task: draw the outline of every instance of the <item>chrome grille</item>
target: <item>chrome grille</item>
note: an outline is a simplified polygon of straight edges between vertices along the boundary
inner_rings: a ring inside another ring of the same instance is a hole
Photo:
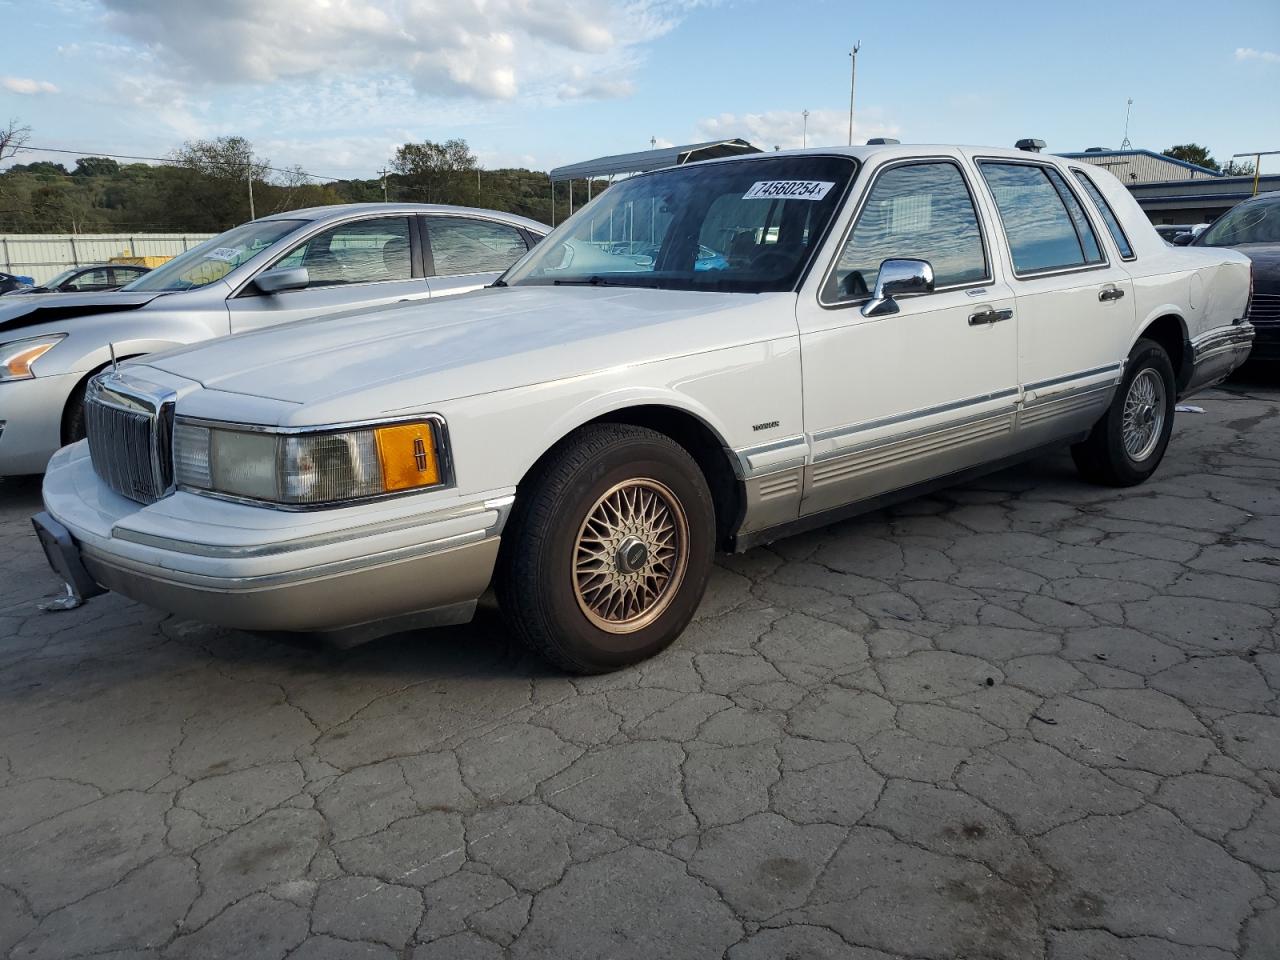
[[[1247,318],[1256,325],[1275,325],[1280,324],[1280,294],[1264,294],[1254,293]]]
[[[137,502],[152,503],[169,493],[173,475],[171,448],[173,404],[171,399],[145,390],[146,385],[112,372],[90,381],[85,400],[85,422],[91,458],[96,473],[114,491]]]

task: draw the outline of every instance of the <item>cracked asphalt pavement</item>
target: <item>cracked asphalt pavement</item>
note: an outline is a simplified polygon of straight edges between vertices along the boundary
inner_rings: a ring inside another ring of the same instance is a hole
[[[720,562],[697,619],[671,651],[640,667],[597,679],[568,679],[512,648],[493,609],[467,627],[393,637],[345,653],[292,646],[165,616],[113,595],[68,613],[39,613],[36,602],[57,592],[27,520],[39,505],[35,481],[0,482],[0,957],[17,958],[556,958],[1147,960],[1276,960],[1280,952],[1280,391],[1275,378],[1233,384],[1193,400],[1206,412],[1179,414],[1169,455],[1153,482],[1124,492],[1084,485],[1062,455]]]

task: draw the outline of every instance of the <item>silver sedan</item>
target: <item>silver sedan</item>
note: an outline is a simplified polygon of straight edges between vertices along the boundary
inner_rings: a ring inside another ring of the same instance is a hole
[[[291,211],[238,226],[179,256],[117,291],[4,298],[0,303],[0,476],[42,472],[51,455],[61,446],[84,437],[83,398],[87,381],[110,362],[289,321],[467,292],[488,285],[550,230],[536,221],[489,210],[423,204],[350,204]]]

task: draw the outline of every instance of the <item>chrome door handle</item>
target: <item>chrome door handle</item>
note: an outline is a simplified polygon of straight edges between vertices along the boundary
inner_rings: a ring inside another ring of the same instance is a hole
[[[1107,288],[1100,291],[1098,295],[1098,300],[1102,302],[1107,302],[1121,299],[1125,294],[1124,290],[1119,288]]]
[[[1013,315],[1013,309],[1002,309],[1000,310],[988,309],[971,314],[968,319],[969,325],[972,326],[987,325],[1010,319]]]

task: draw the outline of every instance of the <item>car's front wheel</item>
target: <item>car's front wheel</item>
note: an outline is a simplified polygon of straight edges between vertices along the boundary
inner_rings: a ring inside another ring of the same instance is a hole
[[[672,643],[690,621],[705,591],[714,553],[715,513],[709,489],[700,468],[684,448],[657,431],[627,424],[594,424],[581,428],[560,444],[521,486],[515,510],[504,534],[497,581],[498,598],[509,626],[524,643],[563,669],[578,673],[603,673],[650,657]]]
[[[1172,364],[1165,349],[1154,341],[1140,338],[1126,361],[1125,374],[1108,410],[1096,424],[1086,440],[1072,447],[1072,456],[1081,475],[1089,481],[1114,486],[1132,486],[1144,481],[1153,474],[1164,456],[1172,430],[1175,408],[1176,386]]]

